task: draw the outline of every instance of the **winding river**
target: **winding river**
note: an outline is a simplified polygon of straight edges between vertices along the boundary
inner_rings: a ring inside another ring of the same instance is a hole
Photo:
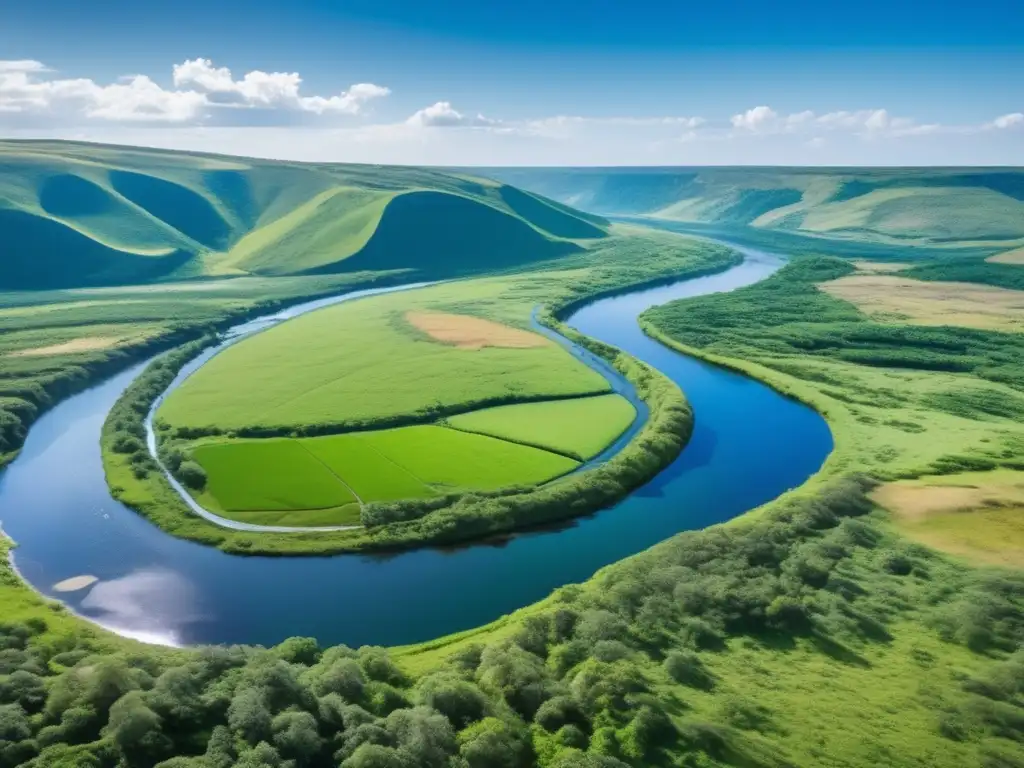
[[[293,635],[315,636],[324,644],[406,644],[477,626],[540,599],[559,586],[584,580],[603,566],[644,549],[674,534],[728,520],[802,483],[819,468],[832,447],[832,437],[821,416],[750,379],[676,353],[643,335],[635,320],[648,307],[681,298],[734,289],[761,280],[782,266],[779,258],[740,247],[746,261],[722,273],[596,301],[573,314],[567,321],[583,333],[619,347],[664,372],[681,386],[696,411],[695,431],[688,447],[667,469],[614,507],[560,529],[517,535],[499,545],[484,544],[449,550],[428,549],[394,555],[299,558],[238,557],[169,536],[109,496],[98,450],[100,431],[107,412],[145,362],[61,403],[33,425],[21,455],[0,474],[0,519],[6,533],[18,543],[14,560],[24,578],[42,593],[58,598],[79,614],[124,635],[166,644],[229,643],[273,644]],[[53,585],[81,574],[97,577],[95,585],[72,592],[57,592]]]

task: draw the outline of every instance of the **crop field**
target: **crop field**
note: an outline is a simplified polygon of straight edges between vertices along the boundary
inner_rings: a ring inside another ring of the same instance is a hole
[[[332,471],[307,451],[298,441],[287,439],[270,439],[258,441],[242,441],[235,443],[213,443],[196,446],[193,457],[206,470],[208,477],[207,492],[217,503],[217,507],[226,512],[243,512],[300,509],[324,509],[356,503],[355,495]]]
[[[598,454],[628,428],[636,416],[636,411],[628,400],[618,395],[611,394],[594,397],[503,406],[462,414],[448,419],[448,423],[456,429],[494,436],[506,440],[537,446],[583,460]]]
[[[254,522],[270,518],[292,525],[317,525],[307,513],[319,510],[316,520],[357,521],[358,504],[430,497],[438,493],[497,489],[502,487],[542,483],[573,470],[579,463],[565,456],[492,437],[429,425],[304,439],[282,438],[204,442],[193,448],[193,457],[207,473],[207,488],[197,497],[200,502],[214,501],[211,508],[233,519]],[[262,514],[277,512],[295,512],[298,516],[284,515]]]
[[[610,389],[605,379],[545,337],[523,329],[533,305],[521,297],[522,281],[493,280],[457,283],[368,298],[326,308],[295,319],[227,348],[194,374],[167,398],[157,417],[176,428],[229,431],[250,427],[286,430],[314,425],[388,426],[397,420],[428,421],[447,412],[510,401],[600,393]],[[462,327],[449,325],[448,331],[464,332],[473,325],[473,343],[460,342],[452,335],[437,338],[410,321],[410,312],[414,320],[463,317]],[[444,312],[468,305],[471,311]],[[470,313],[491,315],[493,319],[473,317]],[[483,339],[479,326],[491,334]]]
[[[575,469],[577,462],[567,457],[485,436],[461,432],[433,425],[424,425],[369,433],[364,438],[377,450],[416,477],[436,487],[453,490],[481,489],[490,490],[513,485],[532,485],[552,479]]]

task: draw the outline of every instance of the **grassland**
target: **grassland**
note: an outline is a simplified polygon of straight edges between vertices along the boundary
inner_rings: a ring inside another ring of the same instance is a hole
[[[881,320],[898,320],[911,324],[937,326],[950,325],[989,330],[1017,332],[1024,330],[1024,295],[1020,291],[970,283],[954,282],[925,282],[893,275],[865,275],[849,275],[823,285],[822,289],[834,296],[850,302],[872,317]]]
[[[314,425],[325,430],[429,421],[446,414],[500,402],[584,395],[608,391],[608,382],[551,341],[532,333],[533,347],[505,341],[478,349],[435,339],[408,320],[407,313],[428,310],[439,312],[466,307],[510,325],[528,326],[531,307],[522,287],[532,281],[513,278],[454,283],[397,294],[372,297],[323,309],[283,324],[226,349],[189,378],[166,399],[157,417],[184,435],[234,431],[244,435],[269,434],[299,430]],[[472,322],[472,314],[460,310],[457,314]]]
[[[617,394],[563,401],[522,404],[485,409],[449,418],[448,423],[456,429],[479,433],[529,445],[534,445],[582,460],[588,459],[598,454],[628,428],[636,416],[636,411],[626,399]]]
[[[996,470],[987,472],[973,472],[886,483],[871,494],[878,504],[891,512],[898,529],[910,538],[934,548],[963,558],[976,564],[1024,568],[1024,473],[1011,470]]]

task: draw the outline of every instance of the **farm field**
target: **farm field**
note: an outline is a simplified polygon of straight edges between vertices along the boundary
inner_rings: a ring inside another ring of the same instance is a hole
[[[635,417],[636,411],[626,398],[611,394],[593,397],[505,406],[481,410],[449,418],[447,423],[457,429],[489,435],[503,439],[537,446],[583,460],[591,458],[599,453],[627,429]]]
[[[281,438],[203,442],[191,449],[193,459],[202,467],[208,477],[205,489],[196,495],[198,502],[229,518],[252,523],[273,518],[274,524],[301,525],[359,524],[359,504],[428,498],[435,495],[542,483],[573,470],[579,463],[566,456],[490,437],[436,426],[426,425],[304,439]]]
[[[256,335],[224,350],[190,377],[163,404],[157,417],[182,432],[243,430],[282,431],[328,425],[336,429],[428,421],[450,413],[498,403],[608,392],[608,382],[558,345],[527,328],[533,305],[529,293],[530,279],[497,279],[448,284],[364,299],[319,310]],[[449,327],[425,325],[431,318],[444,320]]]
[[[288,439],[271,439],[263,441],[203,444],[194,448],[193,459],[205,470],[208,480],[200,501],[215,501],[211,508],[230,518],[251,522],[251,513],[337,509],[338,518],[344,516],[345,508],[351,507],[358,519],[358,500],[349,487],[327,467],[308,452],[296,441]]]

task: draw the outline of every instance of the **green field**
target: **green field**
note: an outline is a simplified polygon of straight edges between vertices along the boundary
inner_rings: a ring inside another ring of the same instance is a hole
[[[205,444],[195,447],[194,458],[208,474],[207,493],[215,499],[219,508],[227,512],[324,509],[357,503],[355,495],[330,469],[304,449],[298,441],[286,439],[270,439],[262,441]]]
[[[358,504],[428,498],[434,495],[542,483],[573,470],[579,463],[565,456],[503,440],[437,426],[426,425],[306,439],[276,438],[201,443],[190,450],[194,459],[205,471],[209,481],[197,499],[225,517],[248,522],[271,519],[277,524],[305,526],[358,522]],[[272,511],[296,513],[272,515]]]
[[[583,460],[597,455],[628,428],[636,416],[636,411],[626,399],[618,395],[606,395],[595,397],[495,407],[448,418],[448,423],[457,429],[489,435],[511,441],[534,445]]]
[[[446,413],[499,402],[600,393],[609,389],[606,380],[556,344],[536,335],[537,346],[528,348],[465,348],[432,339],[405,320],[406,311],[425,310],[488,317],[509,326],[525,326],[533,306],[526,289],[532,280],[493,279],[458,283],[363,299],[310,313],[227,348],[185,381],[163,404],[157,417],[177,429],[223,431],[250,428],[272,431],[323,425],[346,427],[431,420]]]

